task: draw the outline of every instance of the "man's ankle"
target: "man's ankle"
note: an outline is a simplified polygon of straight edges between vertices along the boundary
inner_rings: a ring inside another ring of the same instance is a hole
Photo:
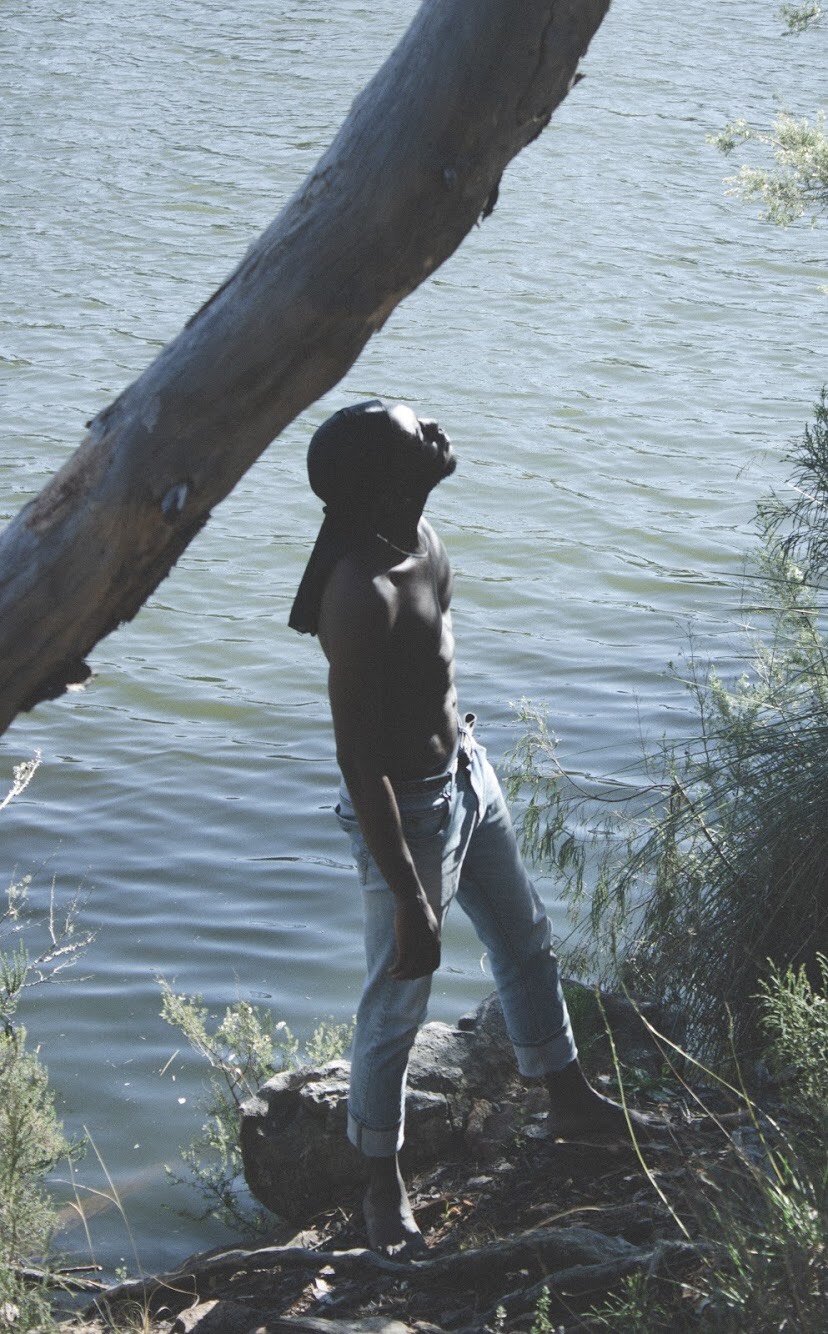
[[[364,1197],[363,1208],[370,1246],[379,1252],[393,1258],[412,1259],[423,1253],[425,1244],[414,1217],[396,1155],[389,1158],[373,1158],[369,1160],[369,1183]]]
[[[386,1157],[369,1157],[368,1190],[371,1195],[388,1197],[395,1194],[404,1193],[405,1189],[400,1172],[397,1154]]]
[[[552,1104],[571,1104],[589,1100],[591,1096],[598,1096],[588,1081],[576,1057],[559,1071],[549,1072],[544,1079]]]

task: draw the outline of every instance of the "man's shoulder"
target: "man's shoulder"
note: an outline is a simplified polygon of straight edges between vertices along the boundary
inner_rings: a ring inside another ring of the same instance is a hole
[[[385,570],[360,551],[342,554],[330,574],[325,591],[334,591],[337,597],[364,607],[368,610],[379,609],[388,602],[392,592],[392,586]]]
[[[349,553],[340,558],[327,580],[320,607],[319,636],[324,648],[333,640],[340,640],[343,636],[376,638],[388,633],[393,624],[396,598],[395,591],[387,576],[377,571],[357,554]]]
[[[448,565],[449,560],[446,548],[440,536],[429,521],[424,518],[421,520],[420,533],[425,538],[432,560],[438,563]]]
[[[425,537],[430,549],[434,553],[441,553],[445,556],[445,549],[442,540],[429,520],[423,516],[420,521],[419,528],[420,535]]]
[[[423,518],[421,531],[428,547],[429,557],[443,610],[447,612],[450,602],[453,589],[453,574],[447,551],[439,535],[428,521]]]

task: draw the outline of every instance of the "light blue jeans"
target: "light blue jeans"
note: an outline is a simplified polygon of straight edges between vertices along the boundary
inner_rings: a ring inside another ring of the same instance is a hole
[[[441,923],[455,897],[469,917],[486,950],[521,1074],[537,1078],[567,1066],[577,1054],[551,942],[551,923],[520,859],[513,828],[494,770],[468,727],[461,728],[459,756],[447,774],[395,786],[405,835],[429,901]],[[432,977],[397,982],[387,975],[395,956],[395,901],[363,839],[344,783],[336,818],[348,833],[364,893],[367,976],[357,1015],[351,1070],[347,1135],[365,1155],[386,1157],[398,1151],[404,1140],[405,1077],[410,1048],[426,1013]]]

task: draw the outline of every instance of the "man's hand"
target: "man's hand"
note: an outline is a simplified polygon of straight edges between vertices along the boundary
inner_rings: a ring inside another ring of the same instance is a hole
[[[415,898],[397,901],[395,917],[395,929],[397,952],[395,962],[389,970],[389,976],[396,980],[412,980],[429,975],[438,968],[440,961],[440,923],[422,892]]]

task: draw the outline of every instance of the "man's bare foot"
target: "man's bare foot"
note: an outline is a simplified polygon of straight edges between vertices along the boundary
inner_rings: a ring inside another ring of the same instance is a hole
[[[363,1200],[363,1210],[371,1249],[388,1258],[399,1260],[408,1260],[423,1256],[427,1251],[426,1243],[415,1221],[396,1156],[386,1158],[372,1158],[369,1184]]]
[[[561,1071],[547,1075],[545,1081],[550,1097],[549,1127],[554,1135],[567,1138],[586,1138],[597,1136],[629,1140],[631,1135],[638,1139],[647,1140],[664,1134],[667,1129],[664,1123],[629,1108],[625,1109],[620,1105],[600,1094],[589,1083],[576,1059]]]

